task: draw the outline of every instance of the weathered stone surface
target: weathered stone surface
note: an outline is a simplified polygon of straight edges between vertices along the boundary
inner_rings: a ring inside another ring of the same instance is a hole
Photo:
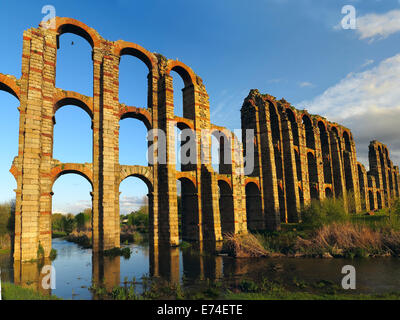
[[[242,145],[234,134],[225,128],[213,125],[210,120],[209,98],[202,80],[185,64],[150,52],[136,44],[120,40],[113,42],[105,40],[93,29],[76,20],[68,18],[56,18],[56,30],[47,29],[43,26],[25,31],[23,38],[22,75],[20,79],[0,73],[0,89],[10,93],[20,100],[19,150],[10,170],[17,180],[14,259],[24,261],[37,258],[38,247],[42,246],[47,257],[51,251],[52,186],[57,178],[63,174],[76,173],[87,179],[92,185],[93,231],[93,250],[96,252],[120,246],[119,215],[119,184],[128,176],[137,176],[147,184],[149,193],[150,237],[153,249],[165,244],[176,246],[179,242],[177,190],[177,179],[182,183],[182,239],[221,241],[224,233],[246,233],[248,229],[263,229],[278,230],[281,223],[301,221],[300,210],[313,199],[343,196],[346,202],[349,194],[353,195],[354,211],[371,210],[390,205],[391,200],[399,196],[399,169],[391,163],[387,147],[376,141],[371,142],[369,155],[370,165],[369,173],[357,160],[354,141],[351,133],[347,128],[291,107],[287,102],[252,90],[241,108],[242,129],[253,129],[255,133],[254,150],[255,165],[252,173],[244,176],[244,158],[246,145]],[[92,118],[93,140],[93,163],[62,163],[53,157],[53,134],[55,114],[59,108],[71,104],[81,108]],[[86,39],[92,47],[93,67],[93,96],[89,97],[55,87],[56,64],[58,37],[67,32],[76,34]],[[147,166],[128,166],[119,164],[119,121],[128,117],[142,120],[148,130],[161,129],[165,134],[166,142],[159,137],[154,137],[151,157],[155,161]],[[119,63],[121,55],[133,55],[148,66],[148,105],[145,109],[119,103]],[[174,125],[181,129],[191,129],[196,139],[196,164],[182,165],[180,172],[176,170]],[[176,71],[183,80],[183,117],[174,116],[174,95],[171,71]],[[220,141],[220,161],[218,173],[211,166],[211,138],[212,134]],[[158,152],[163,142],[167,144],[166,155]]]

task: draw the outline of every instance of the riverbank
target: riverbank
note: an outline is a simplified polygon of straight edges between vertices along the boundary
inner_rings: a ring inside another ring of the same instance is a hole
[[[398,200],[394,202],[391,209],[386,208],[373,212],[366,212],[362,214],[346,213],[341,199],[326,199],[320,202],[312,202],[310,206],[304,209],[301,214],[303,221],[299,223],[289,223],[281,225],[281,230],[272,232],[264,231],[258,231],[246,234],[226,234],[223,252],[235,257],[278,257],[282,256],[289,257],[330,258],[356,258],[400,256],[400,204]]]
[[[226,282],[208,281],[200,281],[191,284],[171,283],[156,279],[143,278],[144,288],[143,292],[138,293],[136,289],[137,283],[124,283],[124,286],[116,287],[109,291],[102,287],[91,287],[90,289],[97,298],[101,299],[124,300],[400,300],[400,292],[395,292],[380,294],[368,294],[352,293],[343,289],[333,282],[327,281],[321,281],[310,283],[293,279],[291,283],[282,284],[278,281],[272,281],[266,278],[256,281],[246,279],[239,281]]]
[[[61,300],[61,299],[53,295],[45,295],[38,292],[32,289],[26,288],[24,288],[20,286],[5,282],[5,284],[3,281],[2,286],[2,299],[5,300]]]

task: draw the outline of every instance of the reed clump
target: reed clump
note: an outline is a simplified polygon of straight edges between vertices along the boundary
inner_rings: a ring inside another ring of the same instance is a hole
[[[225,243],[224,250],[233,256],[238,257],[265,257],[270,256],[270,252],[262,245],[260,241],[255,235],[251,234],[236,234],[230,233],[225,235]]]

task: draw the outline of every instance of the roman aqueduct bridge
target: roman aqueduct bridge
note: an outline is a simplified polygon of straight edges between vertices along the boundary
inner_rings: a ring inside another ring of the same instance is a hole
[[[22,75],[20,79],[0,73],[0,89],[13,95],[20,101],[19,150],[10,170],[17,182],[16,199],[14,255],[16,261],[36,260],[39,244],[44,248],[45,256],[49,255],[51,248],[52,187],[57,178],[64,174],[75,173],[87,179],[92,186],[93,250],[96,252],[120,246],[120,234],[119,184],[127,177],[134,176],[143,180],[148,188],[151,246],[163,243],[176,246],[179,242],[177,191],[177,180],[182,181],[182,239],[200,241],[220,241],[226,232],[245,233],[249,229],[279,229],[281,223],[300,221],[300,209],[314,199],[343,196],[346,201],[351,193],[352,210],[357,212],[389,206],[392,199],[399,196],[399,169],[390,161],[388,148],[380,142],[372,141],[369,147],[370,170],[367,172],[363,165],[357,162],[354,140],[349,129],[303,110],[297,110],[285,101],[251,90],[241,109],[242,129],[254,129],[254,171],[244,176],[242,151],[238,155],[235,145],[242,146],[237,137],[227,129],[212,124],[210,119],[209,98],[201,78],[182,62],[168,59],[159,54],[150,52],[137,44],[120,40],[112,42],[104,39],[93,29],[74,19],[56,17],[53,30],[42,26],[25,31],[23,36]],[[146,166],[120,165],[119,160],[119,120],[131,117],[142,121],[148,130],[161,128],[166,134],[167,146],[174,145],[174,127],[191,130],[196,138],[196,164],[183,165],[180,171],[176,170],[174,148],[167,148],[167,164],[159,161],[157,137],[152,142],[154,164]],[[56,111],[68,104],[84,109],[92,119],[93,147],[92,163],[62,163],[53,157],[53,134]],[[58,40],[65,33],[73,33],[86,39],[92,48],[93,70],[93,95],[89,97],[55,87]],[[122,55],[131,55],[141,60],[148,68],[148,105],[145,109],[121,104],[119,100],[119,62]],[[173,80],[170,71],[174,71],[183,79],[183,117],[174,116]],[[211,144],[211,135],[217,136],[220,143],[220,160],[228,149],[231,160],[228,164],[221,160],[218,172],[212,168],[210,149],[202,146]],[[201,131],[210,130],[210,135],[202,136]],[[246,132],[241,141],[246,141]]]

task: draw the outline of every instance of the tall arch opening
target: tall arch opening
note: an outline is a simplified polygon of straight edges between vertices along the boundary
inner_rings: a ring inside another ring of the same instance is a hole
[[[290,122],[292,133],[293,139],[293,143],[295,146],[299,146],[299,140],[298,127],[295,115],[291,109],[287,108],[286,111],[286,113]]]
[[[318,122],[318,127],[320,131],[320,137],[321,147],[323,162],[324,182],[328,184],[332,184],[332,172],[330,155],[330,151],[329,140],[325,124],[321,121]]]
[[[308,166],[309,178],[309,182],[310,194],[311,199],[318,199],[318,180],[317,165],[315,157],[313,153],[309,152],[307,154]]]
[[[15,193],[13,190],[17,188],[16,180],[9,171],[13,160],[16,155],[18,155],[19,123],[19,112],[17,108],[19,107],[19,101],[12,92],[11,89],[0,83],[0,108],[2,115],[0,118],[0,134],[2,138],[0,142],[1,153],[0,158],[0,181],[3,181],[0,185],[0,203],[7,202],[15,199]]]
[[[123,165],[135,165],[148,166],[148,160],[147,153],[149,145],[147,137],[148,129],[146,125],[143,121],[138,119],[133,116],[128,116],[120,119],[119,137],[119,163]]]
[[[247,183],[245,188],[246,196],[246,208],[247,226],[249,230],[259,230],[263,229],[263,220],[262,204],[261,195],[258,185],[252,182]]]
[[[129,49],[125,49],[121,55],[119,69],[119,101],[129,106],[134,106],[140,108],[147,108],[150,104],[151,87],[149,81],[149,69],[145,63],[135,56],[135,52],[130,51]]]
[[[179,229],[180,239],[187,241],[200,241],[199,215],[198,194],[197,189],[195,185],[190,179],[185,178],[181,178],[177,180],[178,200],[178,209]]]
[[[332,198],[333,196],[333,194],[331,188],[327,187],[326,189],[325,187],[325,192],[326,198]]]
[[[311,119],[306,115],[305,114],[302,118],[303,125],[305,129],[306,137],[306,147],[311,149],[315,149],[315,142],[313,126]]]
[[[146,179],[140,176],[131,175],[124,179],[120,184],[119,188],[120,192],[119,203],[119,207],[121,232],[120,237],[121,243],[143,241],[148,240],[148,235],[150,231],[152,206],[150,195],[152,191],[152,187]]]
[[[179,117],[182,117],[193,120],[195,119],[194,98],[194,87],[189,73],[184,67],[180,66],[176,66],[171,69],[170,75],[172,76],[173,86],[174,114]]]
[[[351,146],[349,134],[345,131],[344,130],[343,136],[345,144],[345,149],[343,153],[344,163],[345,178],[346,188],[347,191],[354,191],[353,188],[353,179],[351,167]]]
[[[231,141],[226,134],[221,131],[213,131],[211,138],[211,157],[212,165],[215,171],[221,174],[228,174],[232,173],[232,158],[231,145]]]
[[[74,91],[87,96],[93,96],[93,72],[92,49],[91,43],[81,35],[78,28],[66,29],[65,33],[58,37],[58,46],[56,68],[56,87],[61,88],[65,90]]]
[[[65,163],[67,162],[76,163],[91,163],[93,156],[92,141],[93,143],[92,126],[92,120],[89,114],[79,106],[73,105],[66,105],[61,108],[57,109],[53,121],[54,121],[53,158]]]
[[[375,200],[374,199],[374,195],[372,191],[370,189],[369,192],[369,197],[370,209],[372,212],[375,208],[374,204]]]
[[[363,210],[364,209],[366,209],[366,198],[365,189],[364,176],[362,168],[360,164],[357,165],[358,171],[359,185],[359,189],[362,201],[361,201]]]
[[[222,234],[230,233],[234,232],[234,214],[233,197],[232,190],[229,184],[226,181],[220,180],[218,181],[219,191],[219,204],[221,224]]]
[[[280,187],[278,191],[281,222],[287,221],[285,196],[284,189],[283,149],[282,142],[280,122],[280,118],[277,111],[275,107],[272,103],[269,103],[269,110],[271,126],[272,136],[272,141],[274,150],[274,154],[276,170],[276,176]]]
[[[333,126],[330,130],[331,130],[331,137],[332,159],[332,168],[334,187],[335,196],[340,197],[343,192],[342,188],[341,171],[341,166],[339,158],[340,146],[339,136],[337,128]]]
[[[382,209],[382,202],[381,193],[379,192],[375,193],[377,194],[377,199],[378,209]]]
[[[56,178],[52,188],[52,231],[69,233],[74,232],[83,232],[87,237],[89,242],[92,238],[92,196],[91,196],[93,189],[91,182],[86,176],[78,172],[70,171],[72,172],[64,172]]]
[[[194,131],[186,125],[182,123],[178,123],[175,127],[175,149],[176,171],[188,171],[195,170],[196,166],[197,156],[196,150],[195,135]]]

